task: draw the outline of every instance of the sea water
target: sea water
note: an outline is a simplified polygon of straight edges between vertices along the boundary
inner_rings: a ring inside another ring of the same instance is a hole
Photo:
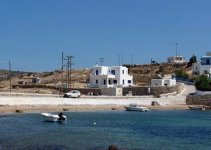
[[[24,149],[29,150],[106,150],[110,144],[117,145],[119,149],[126,150],[184,150],[211,150],[211,111],[172,110],[170,111],[157,111],[143,112],[111,111],[109,112],[66,112],[65,114],[68,119],[65,123],[49,122],[45,122],[40,114],[24,114],[4,115],[0,116],[0,150],[11,149],[20,150]]]

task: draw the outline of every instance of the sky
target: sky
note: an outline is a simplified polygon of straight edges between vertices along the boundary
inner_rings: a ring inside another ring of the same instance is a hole
[[[104,58],[103,65],[116,66],[120,62],[124,64],[149,64],[152,59],[158,62],[166,62],[168,57],[176,54],[176,43],[178,43],[177,49],[178,55],[185,56],[187,62],[194,53],[199,58],[207,52],[211,51],[211,0],[0,0],[0,69],[7,69],[9,59],[12,66],[12,70],[29,71],[51,71],[62,68],[61,57],[63,52],[65,57],[69,55],[73,56],[73,69],[90,68],[97,63],[100,64],[99,58]]]

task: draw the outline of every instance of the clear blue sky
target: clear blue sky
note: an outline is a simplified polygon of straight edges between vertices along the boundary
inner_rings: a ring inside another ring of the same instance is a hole
[[[14,70],[34,71],[49,71],[57,69],[61,67],[61,54],[63,50],[65,55],[74,55],[74,68],[83,68],[90,67],[96,64],[102,56],[105,60],[103,65],[118,65],[118,54],[123,55],[123,63],[132,63],[132,54],[134,64],[141,64],[150,63],[151,58],[159,62],[165,62],[167,57],[175,54],[175,43],[178,42],[178,54],[185,56],[187,60],[194,54],[199,58],[202,55],[211,50],[211,0],[0,0],[0,69],[7,68],[9,59],[10,59]]]

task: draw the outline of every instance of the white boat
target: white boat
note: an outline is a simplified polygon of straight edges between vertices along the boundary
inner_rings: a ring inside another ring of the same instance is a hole
[[[134,103],[130,104],[128,105],[130,106],[124,106],[124,108],[128,111],[138,111],[143,112],[147,112],[150,110],[148,108],[143,106],[139,106],[138,104],[132,104]]]
[[[67,117],[64,115],[62,114],[64,113],[61,113],[57,115],[58,114],[46,113],[41,113],[41,114],[45,120],[45,121],[56,122],[57,121],[58,122],[62,122],[66,121]]]
[[[189,106],[189,109],[192,110],[200,110],[205,111],[206,109],[206,107],[204,106]]]

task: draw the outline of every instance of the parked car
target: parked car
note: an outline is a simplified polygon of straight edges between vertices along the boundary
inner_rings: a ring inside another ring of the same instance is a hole
[[[70,98],[68,97],[72,98],[76,98],[80,97],[81,94],[80,91],[76,90],[72,90],[70,91],[66,93],[65,93],[63,97],[66,98]]]

